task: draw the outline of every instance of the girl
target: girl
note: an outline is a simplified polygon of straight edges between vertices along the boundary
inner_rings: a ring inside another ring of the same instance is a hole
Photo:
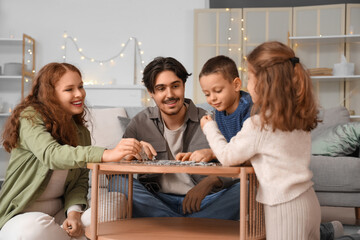
[[[266,42],[255,48],[247,57],[248,67],[248,83],[247,87],[254,104],[251,111],[251,117],[245,121],[242,130],[227,143],[226,139],[220,133],[215,122],[208,116],[204,116],[201,120],[201,125],[209,143],[218,160],[225,166],[239,165],[250,159],[259,181],[259,189],[256,200],[263,203],[265,211],[266,235],[267,239],[281,240],[296,239],[320,239],[320,206],[312,186],[312,174],[309,168],[311,149],[311,140],[310,131],[317,126],[317,105],[313,95],[311,79],[290,48],[280,42]]]
[[[84,102],[86,94],[84,89],[80,71],[75,66],[65,63],[50,63],[43,67],[34,79],[30,94],[16,107],[6,123],[3,135],[3,146],[11,155],[4,182],[0,194],[0,239],[73,239],[79,237],[84,239],[81,218],[81,212],[87,208],[88,174],[85,163],[92,162],[109,162],[118,161],[128,154],[139,157],[140,143],[134,139],[122,139],[114,149],[109,150],[99,147],[90,146],[90,135],[85,126],[86,107]]]

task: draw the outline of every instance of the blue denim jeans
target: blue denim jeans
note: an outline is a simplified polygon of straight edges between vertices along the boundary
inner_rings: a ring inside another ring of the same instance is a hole
[[[321,223],[320,228],[320,240],[334,240],[334,229],[330,221],[325,223]],[[352,234],[350,235],[346,235],[336,238],[336,240],[360,240],[360,235],[358,234]]]
[[[182,203],[185,195],[179,195],[160,193],[150,193],[137,179],[133,179],[133,217],[186,217],[211,218],[233,220],[239,220],[240,192],[240,184],[237,183],[228,188],[212,194],[207,195],[202,201],[200,211],[195,213],[187,214],[182,214]],[[124,187],[124,181],[125,181],[126,187],[122,189],[124,194],[127,195],[127,178],[116,175],[111,178],[109,185],[109,190],[118,192],[122,190],[117,188],[119,180]]]

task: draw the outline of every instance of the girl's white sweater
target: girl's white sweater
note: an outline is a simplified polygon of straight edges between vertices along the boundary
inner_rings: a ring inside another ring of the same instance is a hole
[[[312,173],[309,169],[311,150],[311,133],[299,130],[287,131],[288,132],[277,130],[273,132],[269,125],[261,131],[259,115],[255,115],[245,121],[242,130],[235,135],[228,143],[219,130],[215,121],[208,122],[203,129],[211,148],[220,162],[225,166],[233,166],[243,164],[246,160],[250,160],[254,169],[259,182],[259,190],[256,199],[263,204],[274,205],[292,200],[307,190],[313,185],[312,179]]]

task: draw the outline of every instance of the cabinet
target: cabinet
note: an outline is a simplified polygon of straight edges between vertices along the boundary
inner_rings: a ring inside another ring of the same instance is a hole
[[[347,107],[351,114],[351,118],[355,120],[360,120],[360,106],[358,103],[360,88],[360,58],[358,57],[360,49],[360,25],[359,20],[360,8],[360,4],[338,4],[334,5],[329,5],[306,7],[295,7],[293,21],[293,36],[289,36],[289,43],[302,63],[308,68],[333,68],[334,64],[339,63],[343,54],[347,61],[355,64],[355,71],[354,75],[348,76],[312,76],[315,92],[318,98],[320,105],[324,108],[329,108],[340,105]]]
[[[212,57],[219,55],[226,55],[233,59],[238,66],[242,66],[242,52],[243,24],[242,9],[196,9],[194,16],[194,68],[193,72],[194,84],[194,102],[199,103],[206,102],[206,99],[201,89],[198,77],[202,67],[206,61]]]
[[[198,76],[204,63],[210,58],[220,54],[225,55],[233,59],[238,66],[239,74],[242,80],[242,85],[244,89],[247,84],[247,79],[245,57],[248,54],[258,45],[265,41],[276,40],[285,43],[288,41],[288,33],[292,31],[292,8],[236,8],[232,9],[203,9],[195,10],[194,17],[194,67],[193,71],[194,81],[194,102],[199,103],[207,102],[200,86]]]
[[[196,103],[206,102],[199,85],[198,74],[206,60],[222,53],[232,58],[238,66],[244,88],[247,84],[246,63],[245,58],[254,48],[263,42],[274,40],[279,41],[292,47],[302,63],[308,68],[333,68],[334,64],[341,62],[341,55],[345,56],[348,62],[355,63],[355,76],[313,76],[314,88],[318,98],[320,106],[324,108],[329,108],[342,105],[348,108],[353,119],[360,120],[360,11],[360,4],[334,4],[317,6],[284,8],[253,8],[231,9],[209,9],[195,10],[194,33],[194,99]]]
[[[3,131],[4,123],[5,123],[12,110],[27,94],[31,87],[32,80],[35,72],[35,40],[31,37],[25,34],[24,33],[22,39],[10,38],[0,38],[0,65],[2,70],[0,73],[0,122],[1,134]],[[4,178],[9,158],[9,154],[5,150],[1,144],[0,147],[0,185]],[[21,71],[18,75],[15,71],[5,71],[5,63],[14,63],[21,64]],[[3,75],[10,72],[11,75]]]
[[[348,45],[354,43],[360,43],[360,34],[351,35],[339,35],[317,36],[309,36],[293,37],[289,37],[289,39],[292,43],[292,47],[296,47],[300,45],[310,44],[317,45],[335,44]],[[355,81],[360,81],[360,77],[359,73],[354,75],[332,76],[311,76],[314,82],[316,95],[317,93],[318,97],[321,93],[320,85],[323,83],[325,84],[338,83],[344,83],[344,87],[342,89],[344,93],[340,96],[344,99],[340,99],[340,104],[346,106],[349,110],[350,102],[350,96],[354,94],[354,89],[349,91],[349,87],[346,88],[346,86],[351,84],[352,81],[357,82]],[[352,114],[350,117],[353,119],[360,119],[360,111],[355,114],[355,110],[352,109]]]

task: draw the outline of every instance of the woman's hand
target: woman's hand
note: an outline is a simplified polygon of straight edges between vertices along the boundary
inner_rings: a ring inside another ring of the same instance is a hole
[[[201,128],[202,130],[206,123],[207,123],[211,121],[212,121],[214,120],[210,117],[212,116],[206,115],[205,115],[201,118],[200,122]]]
[[[115,162],[119,161],[125,157],[126,156],[131,155],[136,157],[134,158],[140,159],[141,157],[140,158],[141,145],[139,141],[133,138],[123,138],[114,149],[105,150],[102,157],[102,162]]]
[[[151,159],[154,159],[152,158],[157,156],[157,153],[153,146],[149,143],[144,141],[140,141],[140,143],[142,147],[142,149],[146,155],[148,159],[153,160]]]
[[[74,237],[79,237],[84,235],[84,230],[82,226],[81,219],[81,212],[71,211],[73,212],[69,212],[68,215],[67,219],[64,221],[62,225],[64,230],[68,233],[69,236]]]

